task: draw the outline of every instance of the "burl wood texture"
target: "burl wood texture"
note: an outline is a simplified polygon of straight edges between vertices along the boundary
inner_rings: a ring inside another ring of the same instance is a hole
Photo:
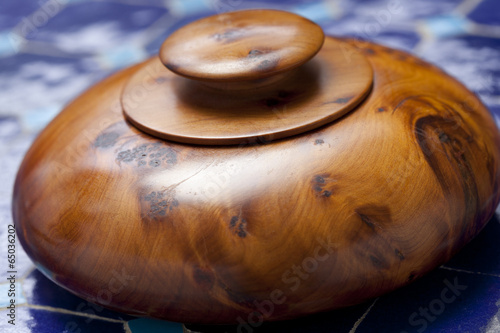
[[[13,210],[18,236],[29,255],[52,280],[84,298],[124,312],[186,322],[223,323],[246,321],[251,312],[260,311],[266,320],[284,319],[359,303],[408,284],[451,257],[483,228],[498,204],[500,138],[491,116],[478,99],[442,71],[405,53],[367,43],[338,40],[360,48],[374,68],[374,89],[354,111],[317,130],[264,144],[229,146],[193,146],[155,139],[123,120],[120,95],[130,76],[146,66],[148,62],[120,72],[92,88],[67,107],[39,136],[23,161],[15,186]],[[272,311],[261,310],[263,304],[272,304]],[[280,105],[286,118],[286,103]]]
[[[227,89],[209,87],[196,81],[179,76],[166,69],[157,58],[153,58],[132,76],[122,92],[122,103],[125,115],[130,122],[147,133],[160,138],[183,143],[210,145],[238,145],[243,141],[274,140],[305,132],[326,124],[342,116],[354,108],[364,99],[371,89],[373,74],[372,68],[364,56],[350,45],[340,47],[332,38],[327,38],[320,52],[311,61],[295,70],[283,73],[276,81],[274,77],[267,80],[254,80],[247,82],[242,86],[232,83],[224,85]],[[288,61],[287,55],[283,55],[283,59],[279,63]]]
[[[322,29],[312,21],[292,13],[275,10],[245,10],[226,13],[205,18],[185,26],[174,32],[163,44],[160,50],[160,59],[167,68],[176,73],[192,79],[215,82],[230,82],[260,79],[275,75],[296,68],[314,56],[320,49],[323,43],[324,35]]]

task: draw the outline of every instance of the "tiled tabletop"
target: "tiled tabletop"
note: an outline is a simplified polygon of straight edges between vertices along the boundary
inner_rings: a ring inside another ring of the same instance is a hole
[[[280,1],[218,0],[0,0],[0,253],[0,332],[183,332],[182,324],[135,317],[110,311],[76,297],[47,280],[33,265],[21,248],[17,245],[16,317],[15,326],[8,323],[9,288],[7,266],[8,224],[12,223],[10,207],[14,177],[23,156],[36,135],[70,100],[94,83],[113,72],[156,53],[163,39],[180,26],[205,15],[246,8],[277,8],[296,12],[318,22],[328,34],[354,36],[412,52],[442,67],[478,94],[500,122],[500,0],[354,0],[325,1],[304,0]],[[367,303],[355,307],[311,316],[287,322],[268,323],[258,326],[204,327],[186,326],[194,332],[420,332],[500,332],[500,221],[494,217],[481,234],[452,260],[411,285]]]

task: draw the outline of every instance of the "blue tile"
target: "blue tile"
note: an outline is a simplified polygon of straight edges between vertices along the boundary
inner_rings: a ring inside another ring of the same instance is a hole
[[[424,19],[421,24],[428,34],[436,38],[444,38],[448,37],[464,35],[468,31],[469,27],[469,22],[464,18],[460,16],[456,15],[442,15]]]
[[[91,315],[110,318],[118,320],[128,320],[136,318],[125,314],[112,311],[82,299],[65,290],[54,283],[37,270],[35,270],[24,280],[23,285],[26,298],[29,304],[59,308]],[[84,321],[90,321],[87,317]]]
[[[0,58],[12,55],[17,53],[21,48],[24,43],[24,39],[17,36],[13,31],[9,30],[0,31]]]
[[[221,0],[219,1],[226,2],[231,2],[235,3],[240,2],[251,3],[254,7],[257,5],[266,5],[264,4],[278,6],[283,8],[289,5],[296,6],[296,5],[307,4],[319,3],[323,2],[327,2],[330,0]]]
[[[12,139],[17,136],[21,133],[21,126],[19,121],[17,117],[13,116],[0,116],[0,140],[2,141]]]
[[[337,17],[341,16],[341,12],[340,7],[335,6],[331,3],[325,2],[311,2],[313,3],[308,3],[297,6],[289,9],[296,13],[309,19],[317,23],[327,22],[333,20]]]
[[[87,320],[90,318],[61,313],[49,310],[43,310],[24,307],[17,307],[15,313],[15,326],[7,322],[11,319],[7,316],[8,312],[7,310],[0,311],[0,332],[5,333],[54,333],[58,332],[77,333],[124,333],[124,323],[118,322],[112,322],[96,319]]]
[[[27,54],[21,53],[21,54],[5,57],[0,60],[0,74],[22,74],[27,78],[34,80],[42,77],[42,74],[35,73],[30,75],[30,73],[23,73],[22,67],[27,64],[37,64],[40,66],[48,66],[63,65],[67,67],[71,67],[78,74],[82,74],[90,72],[87,67],[87,63],[82,59],[78,59],[64,57],[60,57],[41,55]],[[50,70],[43,76],[50,77]],[[48,67],[43,69],[49,69]]]
[[[61,108],[85,89],[97,80],[96,74],[100,73],[101,69],[92,68],[85,59],[76,58],[76,59],[25,54],[20,54],[1,59],[0,64],[0,115],[16,115],[26,133],[35,133],[51,119]]]
[[[6,268],[8,263],[7,260],[8,236],[9,230],[8,225],[12,225],[11,202],[12,191],[14,183],[14,178],[28,144],[20,146],[16,142],[20,141],[18,136],[2,139],[0,134],[0,143],[2,143],[2,156],[7,156],[9,157],[0,159],[0,184],[3,184],[0,187],[0,239],[1,253],[4,265],[0,271],[0,282],[7,282],[7,278],[11,275]],[[32,262],[22,248],[16,237],[15,244],[15,261],[13,270],[16,271],[16,283],[33,268]],[[7,294],[0,291],[0,303],[5,300]],[[0,124],[0,132],[2,129],[1,122]],[[18,131],[14,127],[13,132]],[[10,129],[6,128],[7,132]],[[23,295],[16,295],[20,297]]]
[[[420,41],[420,37],[417,33],[410,31],[385,31],[370,39],[371,41],[393,48],[399,49],[407,51],[411,51]]]
[[[23,288],[20,282],[16,282],[15,278],[12,283],[4,283],[0,284],[0,308],[9,306],[14,299],[15,304],[18,305],[24,304],[27,302],[23,294]]]
[[[193,15],[185,17],[170,17],[168,24],[158,36],[151,41],[146,46],[146,50],[149,55],[157,54],[160,47],[164,40],[172,33],[178,29],[198,19],[200,19],[206,16],[205,14],[200,14],[196,15]]]
[[[229,2],[221,1],[199,0],[172,0],[167,3],[168,9],[172,15],[177,17],[184,16],[189,16],[207,12],[208,11],[214,10],[219,13],[223,7],[220,7],[225,4],[229,4]]]
[[[48,43],[65,52],[73,54],[92,54],[110,51],[125,44],[134,45],[143,42],[147,36],[142,34],[157,20],[166,13],[167,9],[162,7],[134,6],[111,2],[88,2],[80,3],[65,7],[58,15],[51,18],[47,23],[26,36],[28,40]]]
[[[496,122],[500,129],[500,105],[488,105],[490,112],[494,115],[495,119]]]
[[[478,332],[495,322],[500,314],[499,310],[500,290],[500,278],[438,269],[411,285],[381,298],[369,313],[359,327],[358,332],[368,332],[375,327],[381,332],[398,332],[402,333],[427,332],[441,332],[445,333],[468,332]]]
[[[37,2],[37,8],[28,14],[19,19],[19,20],[15,26],[11,28],[12,32],[17,36],[21,38],[31,38],[41,29],[46,26],[48,22],[58,15],[66,8],[68,1],[66,0],[46,0]]]
[[[461,38],[460,39],[466,42],[469,47],[474,47],[472,48],[480,49],[488,47],[491,48],[498,49],[498,48],[500,44],[500,39],[498,38],[491,38],[476,36],[465,36]]]
[[[268,322],[258,325],[252,325],[248,323],[240,323],[239,325],[223,326],[216,326],[186,325],[186,327],[196,332],[209,333],[216,333],[220,332],[231,333],[273,333],[277,332],[298,333],[308,332],[323,333],[329,333],[333,332],[340,333],[349,333],[355,323],[367,310],[371,306],[372,301],[366,303],[344,309],[340,309],[328,312],[320,313],[292,320],[277,322]]]
[[[142,47],[138,47],[133,45],[129,45],[125,44],[98,56],[98,61],[102,63],[103,68],[117,69],[140,62],[148,57],[148,55]]]
[[[54,117],[63,109],[63,105],[49,105],[47,106],[30,110],[24,113],[21,117],[21,121],[23,128],[31,132],[38,132],[45,128]]]
[[[411,16],[414,12],[409,10],[399,2],[392,2],[400,4],[398,6],[388,5],[389,2],[371,2],[368,6],[356,12],[354,6],[351,11],[345,7],[342,14],[334,20],[332,19],[321,23],[325,31],[328,35],[351,37],[373,41],[401,49],[410,50],[419,42],[421,38],[419,33],[415,29],[415,25]],[[349,6],[353,6],[352,2]]]
[[[468,16],[470,19],[478,23],[484,24],[495,25],[500,25],[500,2],[497,0],[482,0],[479,4]]]
[[[140,319],[135,319],[128,322],[129,327],[132,333],[183,333],[183,329],[182,324],[159,320],[146,318],[138,318]]]
[[[382,13],[391,12],[391,21],[396,22],[402,22],[408,24],[412,24],[416,20],[434,16],[448,14],[454,10],[464,0],[442,0],[438,1],[432,0],[407,1],[403,0],[343,0],[341,4],[345,11],[358,18],[358,24],[362,24],[372,20],[377,21],[383,19]]]
[[[49,1],[57,1],[55,0],[44,0],[40,1],[34,0],[23,0],[22,5],[17,1],[15,0],[2,0],[0,3],[0,29],[8,28],[12,28],[19,24],[23,24],[23,20],[28,21],[32,19],[31,16],[38,11],[43,11],[44,4],[47,9],[49,4],[45,4]],[[62,3],[65,0],[57,0]]]
[[[166,8],[135,5],[132,6],[115,2],[95,2],[87,1],[84,3],[79,3],[66,7],[54,17],[49,20],[43,29],[57,34],[62,26],[66,31],[77,31],[82,28],[98,22],[117,22],[120,30],[124,31],[131,32],[146,28],[150,25],[157,19],[167,12]]]
[[[500,238],[500,220],[495,216],[486,226],[476,238],[467,245],[451,260],[444,266],[449,267],[477,272],[496,275],[500,277],[500,247],[497,245]]]
[[[500,95],[500,58],[500,39],[469,36],[463,36],[459,38],[452,38],[426,42],[421,45],[420,56],[442,68],[465,84],[468,88],[477,93],[487,103]]]

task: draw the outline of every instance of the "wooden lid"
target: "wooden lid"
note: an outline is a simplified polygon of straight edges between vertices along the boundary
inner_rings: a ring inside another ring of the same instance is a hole
[[[273,10],[247,10],[212,16],[192,23],[173,33],[162,45],[159,58],[152,58],[144,68],[131,77],[122,94],[122,103],[125,116],[134,125],[145,132],[160,138],[185,143],[209,145],[227,145],[248,142],[258,139],[267,141],[302,133],[330,122],[353,109],[370,91],[373,74],[371,67],[363,55],[348,44],[331,38],[326,38],[318,25],[300,16],[291,13]]]
[[[218,15],[205,18],[188,25],[178,30],[165,40],[159,52],[162,63],[173,72],[191,79],[222,82],[231,82],[264,78],[296,68],[310,59],[320,50],[324,40],[323,30],[313,22],[302,17],[291,13],[272,10],[247,10]]]

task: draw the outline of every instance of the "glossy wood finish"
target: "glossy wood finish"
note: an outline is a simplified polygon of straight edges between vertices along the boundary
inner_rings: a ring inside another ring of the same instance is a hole
[[[326,124],[342,116],[354,108],[364,99],[371,89],[373,74],[372,68],[364,56],[350,45],[337,43],[328,37],[323,47],[316,57],[304,65],[275,80],[255,81],[245,82],[245,87],[240,86],[232,89],[224,89],[209,87],[196,81],[179,76],[167,70],[157,58],[153,58],[131,77],[122,94],[122,103],[125,115],[130,122],[145,132],[160,138],[185,143],[207,145],[224,145],[239,144],[243,141],[260,140],[270,141],[306,132]]]
[[[374,70],[373,90],[355,110],[317,130],[264,144],[244,144],[232,146],[202,146],[181,144],[151,137],[129,123],[123,118],[120,96],[130,77],[144,69],[150,61],[122,71],[93,87],[68,106],[39,136],[22,162],[14,189],[13,212],[19,239],[38,267],[57,283],[88,300],[125,312],[185,322],[210,323],[235,323],[255,320],[255,310],[266,320],[284,319],[359,303],[408,284],[449,259],[481,230],[499,204],[500,138],[494,121],[482,103],[467,88],[436,68],[406,53],[365,42],[335,39],[341,45],[347,43],[364,53]]]
[[[296,68],[312,58],[320,49],[323,43],[324,35],[322,29],[312,21],[292,13],[275,10],[246,10],[221,14],[201,19],[178,30],[166,39],[160,50],[160,59],[167,68],[176,73],[192,79],[213,82],[233,82],[262,79]]]

